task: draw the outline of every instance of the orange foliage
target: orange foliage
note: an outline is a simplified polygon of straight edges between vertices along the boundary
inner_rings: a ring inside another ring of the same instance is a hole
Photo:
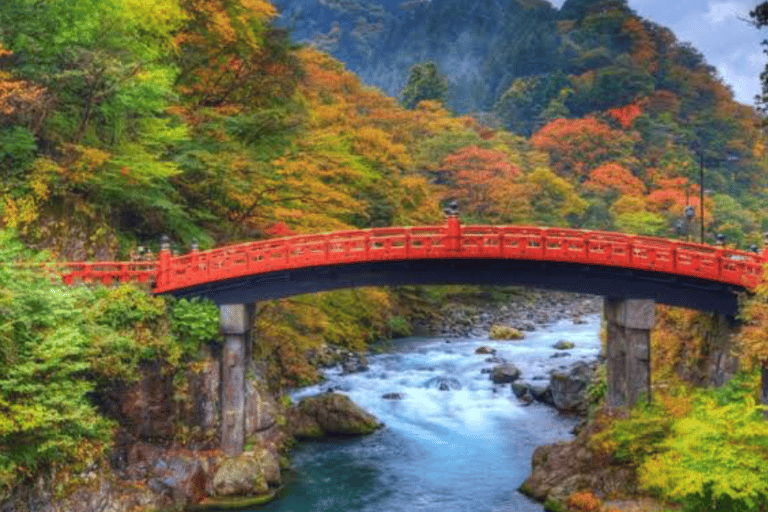
[[[615,130],[606,124],[592,117],[581,119],[558,119],[549,123],[532,136],[531,141],[536,149],[549,153],[555,170],[558,174],[567,177],[586,178],[591,170],[605,162],[614,161],[621,163],[630,157],[634,140],[621,130]]]
[[[180,74],[177,80],[179,91],[195,99],[197,105],[217,107],[231,103],[257,105],[275,97],[286,97],[292,93],[295,71],[289,59],[279,57],[277,52],[265,48],[268,36],[267,23],[276,13],[275,8],[266,0],[182,0],[181,4],[187,18],[186,26],[177,34],[175,42],[179,49]]]
[[[601,194],[612,193],[616,193],[620,195],[643,195],[645,188],[643,182],[632,174],[627,168],[613,162],[602,165],[594,169],[590,174],[589,179],[584,185],[585,189],[593,191]]]
[[[520,170],[514,165],[507,161],[507,155],[500,151],[484,149],[472,145],[460,149],[442,160],[440,170],[448,175],[448,180],[454,184],[447,193],[459,201],[462,211],[466,211],[482,217],[489,215],[498,214],[506,207],[511,197],[516,194],[517,189],[513,181],[520,174]]]
[[[638,17],[628,17],[624,23],[622,30],[631,38],[631,55],[633,60],[639,65],[652,72],[658,71],[657,53],[654,42],[643,26],[643,22]]]
[[[687,204],[693,205],[696,210],[696,218],[698,219],[700,215],[699,193],[700,189],[697,183],[688,185],[688,181],[684,178],[674,178],[672,179],[659,179],[655,182],[659,188],[653,191],[646,197],[649,210],[659,213],[665,213],[682,218],[685,214]],[[712,200],[708,197],[704,197],[704,220],[706,225],[712,221],[711,211],[712,205]],[[690,186],[688,194],[688,202],[686,205],[686,187]]]
[[[642,108],[637,104],[634,103],[621,107],[608,110],[607,113],[612,117],[618,121],[622,128],[629,129],[636,118],[642,114]]]
[[[602,508],[602,503],[600,499],[595,496],[591,491],[582,491],[570,495],[566,500],[565,504],[569,511],[576,512],[601,512]]]
[[[33,133],[38,130],[52,103],[44,88],[26,81],[14,79],[9,73],[0,70],[0,124],[7,125],[23,125]],[[13,54],[0,44],[0,59]]]

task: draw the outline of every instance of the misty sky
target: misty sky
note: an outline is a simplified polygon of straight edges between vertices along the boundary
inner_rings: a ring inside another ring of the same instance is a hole
[[[680,41],[687,41],[702,52],[708,63],[716,67],[724,81],[731,86],[738,101],[752,105],[754,96],[760,92],[759,76],[768,58],[762,51],[761,41],[768,38],[768,29],[758,30],[742,20],[749,19],[749,11],[762,2],[758,0],[628,0],[629,6],[641,16],[671,29]],[[549,0],[557,6],[561,6],[564,0]]]

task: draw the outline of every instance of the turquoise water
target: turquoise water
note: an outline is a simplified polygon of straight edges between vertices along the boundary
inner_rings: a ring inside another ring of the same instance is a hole
[[[285,484],[278,500],[257,510],[279,512],[434,512],[474,511],[483,512],[542,511],[543,507],[518,493],[517,489],[529,474],[531,454],[537,445],[568,439],[575,420],[560,417],[551,408],[537,404],[525,407],[516,400],[509,386],[494,385],[480,370],[494,365],[484,361],[488,356],[473,354],[478,346],[487,345],[497,349],[497,355],[518,366],[523,372],[522,381],[546,377],[551,369],[567,365],[579,359],[593,359],[599,351],[599,319],[591,316],[586,324],[579,325],[563,322],[540,328],[519,342],[495,342],[480,338],[451,340],[428,338],[410,338],[394,344],[391,353],[370,357],[368,372],[344,376],[334,369],[327,373],[328,381],[321,386],[303,389],[294,394],[295,399],[321,392],[330,387],[346,394],[385,423],[385,428],[369,437],[303,443],[292,454],[293,469],[285,477]],[[425,388],[425,382],[436,376],[453,377],[461,383],[463,389],[450,391]],[[569,357],[550,358],[556,351],[550,347],[562,338],[577,344]],[[380,397],[387,392],[398,392],[404,394],[403,400],[385,400]]]

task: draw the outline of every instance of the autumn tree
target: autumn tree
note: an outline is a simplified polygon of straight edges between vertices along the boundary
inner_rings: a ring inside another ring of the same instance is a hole
[[[549,153],[554,169],[558,175],[579,181],[585,181],[592,170],[602,164],[613,161],[625,165],[632,162],[632,138],[623,131],[614,129],[593,117],[580,119],[558,119],[548,124],[532,136],[531,141],[536,149]]]
[[[447,195],[459,201],[461,211],[481,219],[492,219],[503,215],[505,209],[509,207],[512,197],[519,193],[518,188],[514,180],[520,173],[519,169],[507,160],[507,155],[500,151],[492,149],[483,149],[471,144],[442,159],[440,171],[447,175],[445,180],[449,183]]]

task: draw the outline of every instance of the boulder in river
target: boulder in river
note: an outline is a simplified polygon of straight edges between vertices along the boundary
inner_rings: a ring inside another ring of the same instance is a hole
[[[574,348],[575,344],[572,342],[564,340],[560,340],[555,344],[552,347],[558,350],[569,350]]]
[[[425,388],[432,389],[432,388],[445,391],[452,390],[460,390],[462,387],[461,383],[456,379],[451,377],[442,376],[438,376],[430,379],[425,382],[424,385]]]
[[[243,496],[263,496],[271,498],[272,493],[269,488],[280,486],[280,471],[277,458],[274,453],[263,449],[252,452],[245,452],[239,456],[225,459],[220,462],[212,481],[212,494],[216,497]]]
[[[404,396],[402,393],[394,392],[389,392],[391,393],[386,393],[382,395],[383,400],[384,399],[391,400],[400,400],[404,398]]]
[[[524,338],[524,334],[520,331],[510,326],[506,325],[492,325],[489,336],[493,340],[518,340]]]
[[[594,374],[596,369],[596,363],[588,363],[581,361],[574,364],[569,371],[553,373],[550,378],[550,386],[552,393],[554,405],[560,412],[569,412],[586,413],[587,408],[587,404],[584,396],[586,388],[592,380]]]
[[[301,438],[316,438],[325,435],[362,435],[371,433],[383,426],[376,417],[368,413],[355,404],[348,396],[337,393],[326,393],[305,398],[288,412],[288,423],[291,427],[294,436]]]
[[[514,365],[510,363],[505,363],[494,367],[491,371],[491,380],[497,384],[509,383],[513,382],[519,378],[522,372]]]
[[[482,347],[478,347],[475,351],[475,354],[491,354],[491,355],[496,353],[496,350],[491,348],[492,347],[484,346],[480,346]]]

